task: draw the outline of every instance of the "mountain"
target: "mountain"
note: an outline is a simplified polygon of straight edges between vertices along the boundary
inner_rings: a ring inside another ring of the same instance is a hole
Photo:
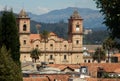
[[[74,8],[70,7],[69,8],[58,10],[54,10],[45,14],[41,15],[31,14],[33,13],[28,13],[29,17],[30,15],[31,21],[31,33],[37,33],[36,26],[36,24],[40,24],[41,25],[40,30],[41,33],[43,30],[47,30],[47,31],[56,33],[58,36],[63,38],[66,39],[68,38],[68,25],[67,20],[72,14],[74,10]],[[100,24],[103,22],[103,17],[99,12],[98,10],[94,10],[86,8],[78,8],[77,10],[79,11],[80,15],[84,20],[84,27],[85,29],[89,28],[93,30],[94,31],[90,34],[86,35],[84,35],[84,44],[101,44],[104,39],[108,36],[108,32],[104,29],[106,29],[104,25]],[[0,12],[0,17],[2,14],[2,12]],[[18,16],[16,13],[15,16]]]
[[[97,10],[95,10],[87,8],[80,8],[68,7],[68,8],[56,10],[51,11],[45,14],[40,15],[36,15],[31,13],[28,13],[28,14],[32,20],[39,22],[50,23],[55,23],[61,21],[67,22],[70,16],[71,16],[75,9],[77,9],[80,15],[84,20],[84,28],[90,28],[95,29],[93,28],[99,29],[103,29],[106,27],[102,24],[103,20],[103,17],[101,13]]]

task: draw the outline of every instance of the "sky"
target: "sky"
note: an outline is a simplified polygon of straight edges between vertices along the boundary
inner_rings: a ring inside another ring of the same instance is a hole
[[[46,13],[52,10],[61,9],[69,7],[73,7],[86,8],[97,9],[96,6],[95,2],[92,0],[0,0],[0,11],[4,9],[6,6],[9,10],[9,8],[13,8],[13,10],[15,13],[19,13],[22,8],[23,10],[23,8],[27,11],[25,12],[30,12],[35,14],[39,14],[38,15]]]

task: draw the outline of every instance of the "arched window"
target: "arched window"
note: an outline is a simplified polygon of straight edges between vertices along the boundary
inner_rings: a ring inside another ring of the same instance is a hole
[[[64,50],[67,50],[67,45],[64,45]]]
[[[79,44],[79,40],[76,40],[76,44]]]
[[[23,40],[23,44],[26,45],[26,40]]]
[[[86,63],[86,60],[83,61]]]
[[[79,31],[79,25],[76,25],[76,31]]]
[[[25,23],[23,26],[23,31],[26,31],[27,29],[27,27]]]
[[[50,49],[53,50],[53,44],[50,44]]]
[[[68,59],[67,58],[66,54],[65,56],[64,54],[64,60]]]
[[[88,63],[90,63],[90,60],[88,60]]]
[[[38,46],[40,45],[36,45],[36,48],[40,47]]]
[[[50,59],[52,60],[53,59],[53,55],[50,55]]]

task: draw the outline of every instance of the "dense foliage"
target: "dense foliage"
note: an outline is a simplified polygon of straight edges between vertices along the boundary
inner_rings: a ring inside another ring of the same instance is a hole
[[[32,50],[30,54],[30,55],[33,60],[33,62],[36,62],[37,58],[38,60],[39,58],[40,51],[36,48]]]
[[[120,40],[120,0],[94,0],[96,3],[98,8],[100,8],[100,12],[102,12],[104,16],[104,24],[108,27],[110,34],[110,35],[112,38]]]
[[[1,48],[0,53],[0,81],[22,81],[21,67],[19,57],[20,59],[20,50],[19,52],[20,48],[19,37],[17,24],[16,23],[16,19],[11,9],[11,11],[4,10],[6,11],[3,11],[2,15],[0,19],[0,50]],[[1,47],[4,45],[5,47]],[[4,48],[6,47],[6,49]]]
[[[0,47],[3,45],[5,45],[7,49],[7,50],[11,50],[11,54],[10,52],[12,58],[15,62],[19,64],[20,62],[19,63],[20,53],[19,51],[20,47],[19,38],[18,29],[16,23],[16,19],[12,11],[7,11],[5,10],[2,15],[1,20],[0,24],[1,22],[0,30]]]
[[[21,77],[22,73],[21,75],[19,66],[17,66],[15,62],[13,60],[10,55],[11,55],[9,50],[8,52],[7,50],[4,45],[2,48],[1,46],[0,53],[0,81],[22,81],[22,75]]]
[[[115,48],[116,44],[116,42],[111,38],[110,37],[106,38],[103,42],[103,49],[108,50],[113,50]]]

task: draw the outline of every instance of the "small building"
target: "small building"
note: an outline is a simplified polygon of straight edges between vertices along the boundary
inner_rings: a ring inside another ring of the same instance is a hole
[[[120,63],[120,53],[116,53],[118,54],[113,54],[111,57],[112,64],[113,63]]]

